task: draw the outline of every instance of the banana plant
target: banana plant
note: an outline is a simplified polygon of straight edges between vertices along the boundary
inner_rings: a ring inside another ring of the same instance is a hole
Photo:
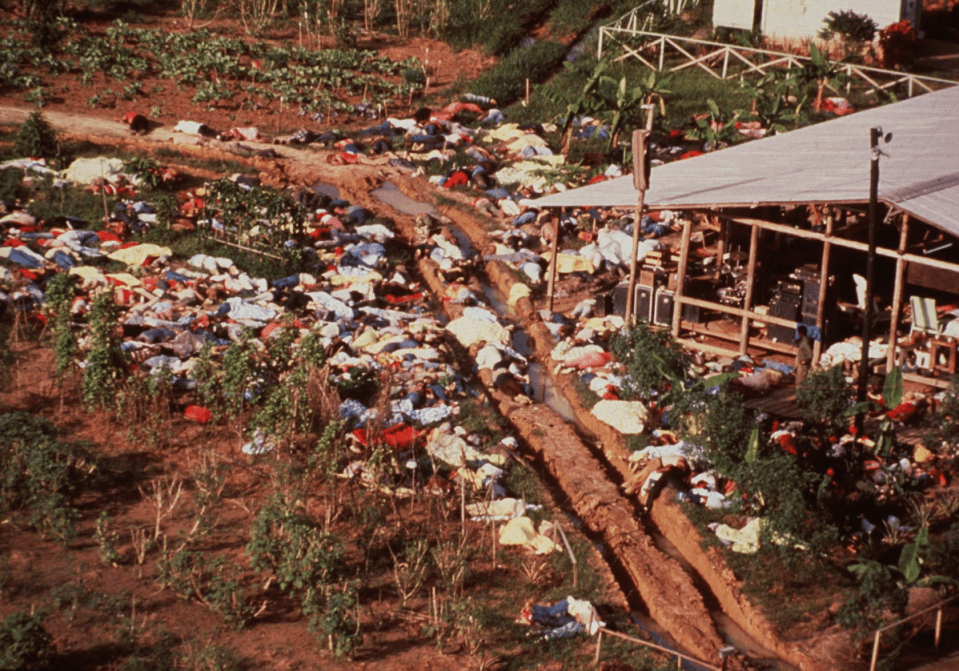
[[[570,101],[560,94],[550,92],[546,87],[537,90],[552,103],[558,106],[565,106],[565,120],[561,131],[562,143],[562,153],[568,154],[574,119],[582,114],[593,114],[602,108],[602,100],[596,95],[596,91],[605,72],[609,66],[609,61],[605,59],[598,63],[575,99]],[[574,68],[568,61],[562,64],[569,69]]]
[[[669,93],[657,79],[655,71],[650,71],[645,80],[641,80],[640,85],[627,90],[627,76],[622,77],[617,84],[614,78],[607,76],[601,76],[601,82],[615,86],[616,93],[614,97],[605,99],[606,107],[613,112],[610,128],[610,135],[607,152],[618,145],[619,136],[623,123],[638,113],[641,106],[645,104],[651,104],[654,99],[658,100],[661,115],[665,115],[665,104],[663,95]]]

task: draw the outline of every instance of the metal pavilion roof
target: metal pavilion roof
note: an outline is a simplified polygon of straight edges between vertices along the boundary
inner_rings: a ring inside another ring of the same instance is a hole
[[[954,87],[815,125],[736,146],[702,156],[654,167],[644,202],[649,209],[670,209],[822,203],[868,202],[870,171],[870,128],[877,126],[894,135],[890,144],[881,144],[879,198],[949,233],[959,236],[959,87]],[[526,202],[537,207],[635,207],[638,194],[630,175]]]

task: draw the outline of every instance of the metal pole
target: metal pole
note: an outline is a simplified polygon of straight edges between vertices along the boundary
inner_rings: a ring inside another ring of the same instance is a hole
[[[869,371],[869,360],[868,356],[873,314],[874,279],[874,264],[876,253],[876,237],[878,201],[879,159],[878,142],[882,132],[880,128],[874,127],[870,129],[871,164],[868,215],[868,243],[866,277],[866,290],[862,334],[862,346],[858,385],[857,402],[861,404],[866,401],[866,389]],[[861,409],[856,416],[855,424],[857,432],[857,440],[862,440],[864,428],[864,413]]]

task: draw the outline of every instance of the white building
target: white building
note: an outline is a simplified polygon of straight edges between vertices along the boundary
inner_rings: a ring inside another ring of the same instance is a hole
[[[714,0],[713,13],[713,26],[718,27],[738,28],[749,30],[758,26],[763,35],[775,39],[790,39],[801,40],[814,38],[825,25],[823,21],[831,11],[851,11],[871,17],[880,29],[897,22],[907,19],[918,28],[921,10],[921,0]]]

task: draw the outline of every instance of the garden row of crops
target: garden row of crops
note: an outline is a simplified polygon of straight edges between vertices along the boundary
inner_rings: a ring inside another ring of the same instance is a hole
[[[414,57],[398,62],[379,56],[375,51],[355,49],[332,49],[312,50],[301,46],[285,47],[217,35],[205,29],[177,34],[160,29],[134,28],[118,19],[101,35],[91,33],[71,19],[58,20],[60,44],[31,45],[26,25],[18,24],[0,43],[0,87],[35,91],[49,84],[43,77],[75,73],[85,85],[112,79],[131,90],[128,100],[144,94],[141,83],[148,78],[171,80],[181,90],[195,88],[193,102],[200,105],[228,104],[239,106],[265,105],[276,100],[313,111],[350,108],[349,99],[361,98],[382,105],[409,96],[423,78],[409,73],[422,73],[422,64]]]

